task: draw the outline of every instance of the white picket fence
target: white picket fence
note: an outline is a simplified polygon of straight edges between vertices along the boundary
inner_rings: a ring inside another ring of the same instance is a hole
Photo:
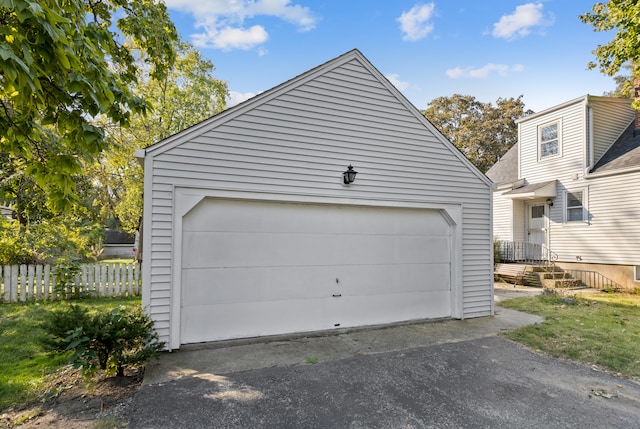
[[[61,299],[80,295],[85,296],[108,297],[141,295],[141,276],[139,264],[135,263],[92,263],[90,264],[81,264],[78,271],[62,290],[61,285],[56,275],[59,267],[48,265],[10,265],[0,266],[0,298],[3,303],[7,303]]]

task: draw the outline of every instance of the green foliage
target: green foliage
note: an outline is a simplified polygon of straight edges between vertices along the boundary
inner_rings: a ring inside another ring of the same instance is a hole
[[[57,300],[22,304],[0,304],[0,377],[0,415],[8,406],[19,406],[27,402],[48,398],[46,376],[64,367],[68,359],[68,354],[51,354],[51,346],[46,344],[46,333],[44,326],[50,312],[65,310],[69,307],[69,303]],[[76,302],[78,306],[88,309],[90,316],[100,311],[107,311],[115,306],[123,305],[130,309],[140,308],[140,297],[94,298]],[[50,386],[54,391],[58,386]]]
[[[91,315],[87,308],[71,305],[68,309],[52,313],[44,326],[49,335],[43,342],[49,347],[53,347],[58,350],[72,351],[70,361],[75,367],[79,367],[84,375],[91,377],[99,370],[103,370],[107,373],[123,376],[125,367],[142,364],[157,354],[165,344],[157,341],[157,334],[153,332],[153,322],[140,308],[131,311],[121,307]]]
[[[616,84],[616,88],[614,90],[605,92],[603,95],[609,97],[616,97],[634,99],[634,79],[632,75],[621,74],[613,77]],[[629,65],[625,65],[621,68],[631,71],[632,67]]]
[[[89,166],[86,173],[94,178],[93,182],[98,190],[98,203],[103,209],[102,218],[116,215],[123,229],[132,232],[138,229],[142,213],[143,171],[133,154],[136,149],[145,148],[187,128],[222,111],[226,106],[227,87],[225,82],[218,80],[213,76],[214,66],[189,44],[183,43],[178,46],[177,60],[162,79],[151,79],[148,74],[140,73],[136,84],[132,86],[132,92],[147,99],[153,108],[144,115],[140,115],[132,118],[127,128],[123,128],[119,124],[108,121],[102,126],[107,129],[112,148]]]
[[[524,103],[521,95],[517,98],[498,99],[495,106],[491,103],[483,103],[468,95],[455,94],[450,97],[440,97],[433,100],[428,104],[427,110],[423,111],[424,116],[440,130],[446,138],[450,141],[481,171],[485,172],[506,153],[511,146],[517,142],[517,125],[514,120],[533,112],[524,110]]]
[[[52,311],[46,314],[42,327],[47,334],[41,339],[44,346],[51,350],[61,352],[65,352],[69,343],[67,339],[70,333],[75,331],[78,327],[87,326],[91,323],[91,317],[86,306],[75,305],[73,304],[62,310]]]
[[[75,277],[80,271],[80,264],[71,262],[73,263],[66,263],[56,266],[54,273],[56,281],[54,289],[55,293],[65,297],[68,299],[73,298],[79,298],[83,295],[78,290],[74,288],[75,284]]]
[[[579,17],[583,23],[590,24],[596,32],[615,30],[615,35],[612,41],[604,45],[599,45],[593,52],[596,57],[596,61],[592,61],[587,65],[591,69],[598,67],[603,74],[614,76],[626,64],[631,64],[633,76],[640,77],[640,45],[638,41],[640,37],[640,3],[635,0],[610,0],[604,3],[599,1],[592,8],[592,12],[587,12]],[[640,102],[636,101],[633,106],[640,110]]]
[[[22,227],[17,220],[8,220],[2,217],[0,221],[0,264],[59,263],[65,263],[92,259],[92,250],[101,244],[103,229],[93,224],[86,225],[61,218],[48,219]]]
[[[493,244],[494,264],[500,263],[502,259],[501,248],[501,241],[494,237],[493,242]]]
[[[104,130],[92,122],[93,118],[103,116],[125,127],[133,114],[145,113],[147,107],[145,98],[134,94],[128,86],[136,81],[140,65],[136,60],[140,55],[132,50],[132,43],[142,52],[151,77],[162,79],[175,58],[176,30],[169,17],[164,3],[156,0],[50,1],[0,0],[0,137],[1,152],[9,154],[14,165],[19,167],[44,191],[55,210],[67,209],[78,198],[74,177],[81,173],[83,161],[94,159],[108,147]]]
[[[16,221],[8,220],[0,216],[0,265],[21,264],[25,264],[33,262],[33,252],[20,232],[20,224]]]

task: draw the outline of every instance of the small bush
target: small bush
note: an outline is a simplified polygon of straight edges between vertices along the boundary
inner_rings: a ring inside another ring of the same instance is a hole
[[[71,305],[65,310],[52,311],[46,316],[43,327],[47,334],[43,340],[44,345],[50,350],[61,352],[65,352],[69,344],[67,337],[79,327],[91,326],[91,317],[87,308],[76,305]]]
[[[123,376],[126,367],[142,364],[159,352],[164,345],[153,331],[153,321],[140,309],[127,311],[124,307],[119,307],[107,312],[101,312],[91,315],[87,309],[72,304],[68,309],[53,313],[45,324],[48,334],[46,344],[57,351],[71,351],[70,363],[81,369],[83,375],[90,377],[100,370],[104,370],[106,374]]]
[[[87,295],[87,293],[81,293],[75,286],[75,277],[80,271],[80,265],[77,263],[65,263],[57,266],[55,269],[55,277],[56,281],[54,289],[55,293],[62,295],[67,298],[80,298]]]
[[[495,237],[494,236],[493,243],[494,264],[500,263],[502,261],[501,246],[501,241]]]

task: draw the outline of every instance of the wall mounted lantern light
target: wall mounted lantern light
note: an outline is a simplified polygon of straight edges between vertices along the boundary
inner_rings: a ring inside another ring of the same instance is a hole
[[[546,204],[551,207],[554,205],[553,200],[551,198],[547,198],[549,199],[546,199]]]
[[[357,171],[353,170],[353,169],[352,165],[349,165],[347,169],[348,170],[343,173],[343,183],[347,185],[355,181],[355,178],[357,174]]]

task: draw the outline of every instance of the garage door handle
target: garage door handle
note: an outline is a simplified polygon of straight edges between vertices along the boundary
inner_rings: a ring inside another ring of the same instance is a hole
[[[339,294],[334,294],[331,296],[336,297],[340,297],[343,295]]]

